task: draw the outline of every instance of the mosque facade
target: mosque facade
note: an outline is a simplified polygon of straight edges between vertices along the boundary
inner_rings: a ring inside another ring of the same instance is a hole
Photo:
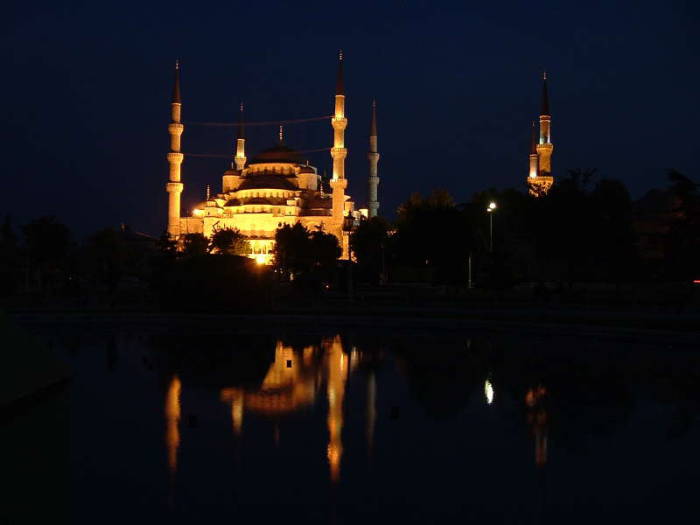
[[[342,258],[349,259],[349,234],[363,217],[372,217],[378,215],[379,203],[377,197],[379,155],[377,145],[376,103],[372,105],[369,150],[368,208],[360,210],[346,191],[348,182],[345,169],[345,162],[348,151],[345,144],[345,132],[348,122],[345,112],[345,95],[343,65],[342,52],[339,58],[333,115],[330,119],[333,132],[333,142],[330,152],[332,160],[332,176],[329,183],[330,188],[325,187],[317,169],[304,159],[302,154],[284,144],[283,130],[280,126],[279,143],[257,154],[250,161],[246,156],[246,138],[242,104],[235,155],[230,168],[222,174],[221,192],[207,193],[206,199],[195,206],[190,215],[183,216],[181,212],[181,195],[184,188],[181,169],[184,157],[181,148],[181,138],[184,128],[181,116],[180,64],[176,64],[175,79],[171,108],[169,163],[169,179],[165,187],[169,197],[167,231],[171,238],[179,240],[188,234],[201,234],[210,238],[217,229],[236,229],[245,237],[248,256],[265,265],[272,262],[276,231],[281,226],[299,223],[311,231],[318,228],[337,237],[342,253]]]

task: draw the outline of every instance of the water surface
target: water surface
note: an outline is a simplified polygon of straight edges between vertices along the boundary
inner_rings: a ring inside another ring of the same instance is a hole
[[[439,330],[326,330],[232,327],[228,329],[42,329],[42,336],[73,365],[74,377],[69,391],[70,505],[74,523],[162,522],[167,523],[342,523],[373,522],[444,523],[489,520],[496,523],[668,522],[692,512],[700,479],[698,468],[700,369],[692,349],[611,339],[524,336],[513,333],[444,333]]]

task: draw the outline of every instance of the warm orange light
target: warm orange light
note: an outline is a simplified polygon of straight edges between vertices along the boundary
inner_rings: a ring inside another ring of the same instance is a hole
[[[169,469],[174,474],[177,469],[177,455],[180,443],[179,423],[181,415],[181,405],[180,401],[181,385],[179,378],[175,375],[171,380],[166,397],[165,409],[166,431],[165,439],[166,443]]]

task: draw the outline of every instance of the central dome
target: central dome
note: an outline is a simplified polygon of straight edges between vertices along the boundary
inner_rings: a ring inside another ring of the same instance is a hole
[[[301,164],[301,157],[297,151],[282,144],[277,145],[263,151],[250,161],[249,164],[274,163],[282,163]]]

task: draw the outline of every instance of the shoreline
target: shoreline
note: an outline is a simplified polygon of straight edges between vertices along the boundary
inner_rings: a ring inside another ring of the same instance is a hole
[[[618,311],[597,311],[566,309],[516,309],[500,308],[460,310],[428,309],[369,309],[365,311],[295,310],[250,314],[174,313],[158,312],[112,311],[10,310],[5,313],[19,324],[29,328],[39,325],[57,325],[83,327],[87,325],[114,329],[128,327],[146,329],[150,331],[204,329],[210,332],[253,331],[269,328],[271,322],[280,327],[302,329],[326,329],[330,328],[361,329],[381,328],[401,331],[408,334],[433,329],[440,329],[442,334],[475,330],[489,332],[505,332],[534,335],[586,337],[666,343],[698,346],[700,342],[700,316],[696,314],[667,314]]]

